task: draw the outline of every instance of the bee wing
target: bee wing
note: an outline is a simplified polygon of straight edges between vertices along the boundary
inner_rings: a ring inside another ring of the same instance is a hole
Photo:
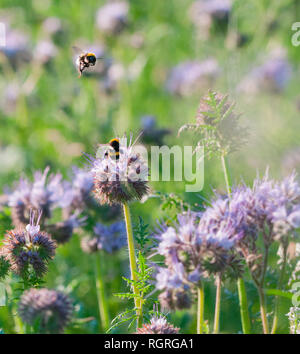
[[[84,53],[84,51],[80,48],[76,46],[72,46],[72,51],[73,49],[74,54],[79,55]]]
[[[109,147],[111,146],[107,143],[105,144],[97,144],[97,147]]]
[[[96,157],[99,158],[103,158],[103,157],[108,151],[108,150],[112,149],[110,145],[108,144],[97,144],[97,148]]]

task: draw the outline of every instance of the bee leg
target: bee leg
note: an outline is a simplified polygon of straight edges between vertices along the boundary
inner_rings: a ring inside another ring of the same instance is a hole
[[[85,66],[81,64],[83,63],[81,63],[78,69],[79,75],[79,79],[82,75],[82,73],[85,67]]]

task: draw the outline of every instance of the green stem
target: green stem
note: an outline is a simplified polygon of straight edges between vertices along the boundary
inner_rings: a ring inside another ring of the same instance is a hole
[[[239,302],[243,332],[245,334],[251,333],[250,317],[249,315],[248,306],[247,295],[244,282],[242,278],[239,278],[237,281],[238,292],[239,296]],[[221,160],[223,171],[227,192],[229,199],[231,198],[231,186],[230,179],[229,170],[226,158],[224,154],[221,155]]]
[[[260,309],[261,317],[263,328],[264,335],[265,334],[269,334],[269,329],[267,317],[266,311],[265,296],[263,289],[259,287],[258,289],[260,304]]]
[[[204,324],[204,288],[202,283],[201,282],[198,288],[197,289],[198,295],[198,299],[197,318],[197,334],[203,334]]]
[[[129,205],[126,203],[124,203],[123,206],[125,220],[126,226],[127,236],[129,255],[130,266],[131,274],[131,278],[134,282],[138,282],[137,275],[137,269],[134,245],[133,231],[131,219]],[[135,284],[134,286],[133,284],[133,290],[135,297],[134,301],[135,303],[136,312],[137,318],[137,328],[141,328],[142,326],[143,321],[142,308],[142,303],[139,299],[139,291]]]
[[[250,334],[251,332],[251,327],[249,315],[248,310],[248,306],[246,290],[245,285],[243,278],[239,278],[237,281],[238,292],[239,296],[240,308],[241,319],[243,332],[245,334]]]
[[[107,300],[105,293],[105,285],[103,269],[103,254],[96,253],[95,256],[95,268],[96,286],[98,303],[99,313],[101,324],[101,329],[99,329],[105,332],[109,327],[109,316]]]
[[[214,334],[218,334],[219,332],[219,326],[220,314],[221,296],[221,285],[222,287],[221,280],[221,276],[219,275],[217,275],[216,282],[216,296],[215,307],[214,324],[214,328],[213,332]]]
[[[286,266],[287,260],[287,252],[288,244],[285,244],[283,248],[283,260],[281,268],[281,270],[278,283],[278,290],[282,290],[284,277],[285,273]],[[280,297],[278,296],[276,296],[275,301],[275,305],[274,316],[273,320],[272,329],[271,333],[274,334],[276,333],[278,322],[279,317],[279,313]]]
[[[14,318],[15,330],[17,334],[26,334],[26,329],[25,325],[22,321],[20,317],[17,315],[15,315]]]
[[[223,172],[225,180],[227,192],[229,198],[231,198],[231,188],[230,177],[227,164],[226,158],[222,153],[221,160],[223,171]]]
[[[18,313],[17,309],[15,309],[16,313],[14,314],[14,318],[15,330],[17,334],[27,334],[27,324],[23,322]],[[23,292],[29,288],[28,283],[28,279],[24,276],[21,281],[23,289]]]

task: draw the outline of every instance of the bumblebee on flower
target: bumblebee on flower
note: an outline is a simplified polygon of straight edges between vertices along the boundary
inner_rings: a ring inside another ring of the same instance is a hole
[[[97,200],[102,204],[119,204],[133,200],[141,200],[148,192],[148,167],[140,152],[137,152],[137,147],[131,136],[127,145],[127,138],[125,134],[122,139],[116,138],[111,140],[109,144],[100,145],[95,158],[88,156],[92,167],[91,171],[94,178],[94,194]]]

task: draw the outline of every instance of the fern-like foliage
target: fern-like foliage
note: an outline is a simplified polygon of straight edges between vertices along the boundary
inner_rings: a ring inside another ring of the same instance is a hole
[[[171,225],[178,220],[177,219],[178,214],[187,213],[185,212],[192,211],[199,211],[202,207],[202,205],[198,203],[190,204],[185,201],[181,196],[175,193],[171,193],[165,194],[157,191],[156,195],[160,198],[161,202],[160,206],[161,210],[165,212],[167,214],[164,218],[164,223],[167,225]]]
[[[3,207],[2,209],[0,205],[0,240],[2,240],[2,238],[6,232],[7,230],[11,230],[12,229],[11,216],[11,212],[9,208],[7,207]]]
[[[155,287],[152,281],[152,276],[153,270],[151,266],[147,264],[147,256],[152,248],[152,240],[149,236],[148,229],[149,225],[145,224],[142,218],[139,216],[139,223],[134,227],[135,235],[135,239],[138,245],[139,251],[138,250],[137,265],[138,270],[136,273],[137,280],[128,279],[124,277],[122,278],[127,284],[129,291],[125,293],[116,293],[115,296],[125,300],[133,300],[132,305],[135,299],[142,303],[143,313],[143,317],[145,321],[150,319],[151,315],[153,312],[153,305],[156,301],[151,296]],[[133,306],[133,308],[127,310],[117,315],[111,322],[111,326],[107,332],[110,332],[114,329],[127,322],[130,329],[137,319],[136,308]],[[134,286],[138,290],[138,294],[134,294],[132,290]]]
[[[6,277],[10,269],[10,265],[9,263],[1,253],[0,254],[0,281]]]
[[[198,110],[195,123],[183,125],[178,132],[178,136],[184,131],[189,130],[196,132],[199,138],[195,151],[204,145],[206,156],[210,157],[214,155],[221,156],[238,150],[245,144],[247,135],[246,129],[240,125],[240,114],[234,113],[235,103],[229,102],[228,95],[224,95],[211,91],[209,91],[207,96],[201,99]]]
[[[140,250],[145,254],[147,252],[146,245],[149,245],[151,241],[149,238],[149,233],[148,231],[149,225],[144,223],[143,219],[139,216],[138,223],[134,228],[134,231],[135,239],[138,245]]]

